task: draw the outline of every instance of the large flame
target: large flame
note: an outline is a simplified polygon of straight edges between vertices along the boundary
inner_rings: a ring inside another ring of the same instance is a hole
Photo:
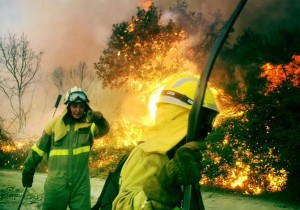
[[[288,172],[284,169],[277,170],[269,165],[266,161],[271,159],[275,161],[279,159],[279,155],[274,155],[274,151],[270,148],[268,154],[255,155],[248,149],[246,149],[246,145],[240,143],[238,139],[232,139],[228,133],[223,140],[223,147],[228,146],[228,144],[241,144],[239,148],[235,149],[233,160],[235,160],[234,165],[224,164],[220,166],[219,171],[222,175],[217,176],[213,180],[204,175],[202,177],[201,184],[218,186],[223,188],[239,190],[247,194],[252,194],[256,195],[261,194],[266,190],[272,192],[282,191],[286,185]],[[223,90],[211,87],[212,92],[217,99],[222,97],[223,103],[226,101],[226,107],[218,103],[218,105],[221,111],[214,124],[216,126],[220,124],[223,119],[236,116],[243,116],[243,111],[236,112],[236,106],[229,106],[231,98],[225,95]],[[222,161],[222,157],[217,153],[208,150],[208,155],[214,164],[220,164]],[[261,171],[262,167],[268,168],[266,173],[262,175]],[[253,168],[253,166],[258,164],[259,166]],[[247,121],[247,118],[242,120]]]
[[[280,85],[285,81],[289,81],[295,86],[299,86],[300,84],[300,55],[294,55],[293,57],[293,61],[287,65],[273,65],[270,63],[268,63],[262,66],[263,73],[262,71],[261,77],[262,77],[266,78],[269,82],[269,91],[273,90]]]

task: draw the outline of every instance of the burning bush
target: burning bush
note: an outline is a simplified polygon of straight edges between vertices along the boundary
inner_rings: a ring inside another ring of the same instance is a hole
[[[271,148],[266,148],[265,152],[262,152],[258,154],[254,153],[248,143],[244,140],[235,138],[237,134],[233,131],[229,132],[225,127],[220,127],[208,137],[208,145],[209,149],[206,151],[204,163],[205,167],[202,183],[206,185],[215,186],[240,191],[246,194],[260,194],[264,192],[278,192],[283,190],[286,186],[288,172],[283,168],[274,168],[275,162],[278,162],[280,157],[273,152]],[[231,120],[231,123],[237,125],[239,121]]]
[[[32,138],[28,139],[22,139],[14,140],[0,141],[0,149],[1,153],[0,162],[0,167],[2,168],[15,169],[22,169],[25,159],[31,148],[31,146],[36,140],[36,138]]]

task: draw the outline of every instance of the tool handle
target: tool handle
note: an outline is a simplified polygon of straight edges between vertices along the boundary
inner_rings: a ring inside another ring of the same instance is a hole
[[[59,104],[62,97],[62,95],[60,93],[58,96],[54,107],[57,108]]]
[[[56,101],[53,112],[51,118],[53,118],[55,114],[56,111],[61,99],[62,95],[60,94],[59,94]]]
[[[199,139],[200,131],[201,126],[203,118],[203,104],[205,95],[205,91],[207,87],[207,83],[209,80],[210,74],[214,65],[216,59],[220,50],[226,39],[235,21],[239,15],[247,1],[248,0],[240,0],[240,1],[233,13],[227,22],[222,30],[220,35],[216,41],[208,58],[208,60],[199,80],[198,85],[195,96],[194,102],[189,115],[187,136],[186,137],[186,141],[191,141]],[[183,210],[191,210],[191,199],[194,194],[194,199],[196,196],[197,202],[197,209],[204,210],[205,209],[201,195],[200,186],[197,182],[196,184],[184,186],[184,193]]]
[[[26,187],[25,187],[20,201],[18,207],[18,209],[16,210],[20,210],[22,203],[28,188]]]

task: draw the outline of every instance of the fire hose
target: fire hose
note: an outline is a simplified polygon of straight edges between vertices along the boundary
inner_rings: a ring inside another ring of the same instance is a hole
[[[200,135],[199,129],[202,123],[202,112],[203,114],[202,108],[206,89],[209,78],[214,64],[218,54],[228,35],[235,21],[239,15],[247,1],[248,0],[240,0],[240,1],[233,13],[227,22],[222,30],[220,35],[216,41],[209,56],[205,67],[198,82],[198,85],[193,104],[189,115],[188,128],[186,139],[187,142],[192,140],[199,139],[199,133]],[[184,191],[183,210],[191,210],[191,205],[192,197],[196,199],[196,201],[192,206],[196,206],[196,210],[205,210],[200,190],[200,184],[196,182],[196,184],[184,186]]]
[[[53,118],[60,102],[62,96],[60,93],[57,98],[56,103],[55,103],[53,112],[51,116],[51,118]],[[28,187],[25,187],[21,198],[18,206],[18,210],[20,210],[20,209],[22,205],[22,203],[26,194]]]

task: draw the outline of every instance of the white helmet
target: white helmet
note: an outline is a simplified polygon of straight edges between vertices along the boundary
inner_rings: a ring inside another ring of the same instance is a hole
[[[76,86],[72,88],[66,93],[64,103],[65,104],[80,102],[83,102],[88,103],[89,101],[88,97],[85,91],[80,88]]]

